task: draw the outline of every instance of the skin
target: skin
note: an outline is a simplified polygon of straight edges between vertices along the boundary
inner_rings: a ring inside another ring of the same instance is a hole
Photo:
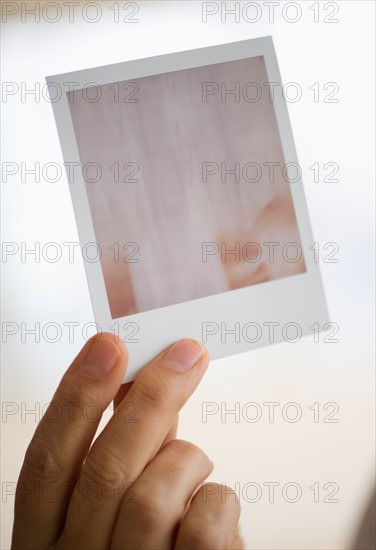
[[[12,549],[86,550],[121,549],[242,549],[242,543],[237,528],[241,509],[234,492],[228,488],[213,483],[202,484],[214,467],[205,453],[193,444],[176,439],[177,416],[179,411],[198,385],[208,366],[209,357],[205,347],[192,340],[182,340],[165,350],[142,369],[133,384],[121,385],[127,364],[128,352],[122,342],[115,342],[112,334],[102,333],[88,341],[64,375],[43,418],[40,422],[27,450],[17,486]],[[105,410],[113,399],[116,408],[110,421],[93,443],[100,417],[96,412]]]

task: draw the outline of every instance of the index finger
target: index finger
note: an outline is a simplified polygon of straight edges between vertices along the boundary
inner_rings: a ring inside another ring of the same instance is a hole
[[[127,349],[109,333],[101,333],[90,339],[75,359],[63,377],[44,415],[39,424],[27,450],[17,486],[12,548],[48,548],[60,534],[64,524],[66,511],[73,488],[80,473],[83,461],[89,449],[100,421],[102,413],[108,406],[120,385],[124,375],[127,358]]]

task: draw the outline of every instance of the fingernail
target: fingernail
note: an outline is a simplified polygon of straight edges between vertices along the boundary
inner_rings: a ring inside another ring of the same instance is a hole
[[[179,372],[183,372],[188,370],[194,366],[204,354],[205,352],[204,348],[199,344],[193,340],[180,340],[173,345],[164,357],[163,362],[168,368]]]
[[[118,349],[111,341],[104,339],[89,344],[90,346],[89,351],[86,356],[84,361],[83,368],[84,372],[90,377],[98,379],[107,375],[115,366],[120,356]]]

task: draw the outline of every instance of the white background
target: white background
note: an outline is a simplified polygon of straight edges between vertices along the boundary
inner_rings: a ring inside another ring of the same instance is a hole
[[[60,22],[34,22],[30,15],[23,24],[19,12],[2,25],[2,80],[23,87],[43,86],[45,76],[159,54],[272,34],[284,83],[297,82],[303,91],[301,100],[288,106],[295,138],[315,240],[322,245],[330,241],[339,243],[338,263],[320,263],[331,319],[340,326],[339,344],[314,343],[313,336],[294,344],[285,343],[213,362],[203,382],[182,413],[179,436],[200,445],[216,463],[212,479],[232,485],[239,491],[243,510],[240,526],[248,549],[347,549],[374,481],[373,271],[374,127],[374,2],[337,2],[339,23],[323,24],[322,19],[332,10],[320,12],[320,22],[314,23],[313,1],[300,2],[302,18],[293,24],[282,17],[283,1],[276,8],[275,22],[269,22],[266,4],[260,1],[261,20],[252,24],[241,18],[238,24],[231,15],[222,24],[219,13],[202,23],[202,2],[154,2],[139,2],[138,24],[114,23],[113,2],[102,2],[102,16],[97,23],[86,23],[79,6],[73,24],[65,11]],[[6,495],[4,482],[15,483],[26,447],[42,408],[49,400],[65,368],[84,343],[82,327],[93,318],[82,258],[70,264],[66,254],[55,264],[28,256],[24,264],[19,254],[3,260],[2,323],[17,322],[20,332],[8,338],[2,352],[2,399],[16,414],[2,417],[2,525],[1,548],[9,548],[14,500]],[[63,175],[58,183],[36,182],[31,175],[22,183],[20,173],[2,182],[2,241],[20,244],[78,241],[67,181]],[[27,95],[23,103],[20,92],[3,99],[2,161],[27,164],[63,162],[50,103]],[[39,322],[80,322],[74,342],[70,343],[65,326],[60,340],[53,344],[28,334],[21,342],[21,322],[28,328]],[[225,410],[256,401],[263,412],[260,421],[251,424],[243,414],[235,423],[235,415],[212,415],[202,422],[202,407],[204,402],[213,402]],[[332,161],[340,165],[339,183],[314,183],[311,165]],[[312,83],[337,82],[340,88],[335,105],[313,101]],[[314,422],[311,407],[317,401],[322,414],[326,402],[338,403],[337,423]],[[323,503],[329,491],[322,490],[317,504],[309,487],[318,482],[321,489],[328,481],[339,485],[338,503]],[[281,413],[284,404],[294,401],[302,408],[302,419],[294,424],[285,420]],[[303,495],[298,503],[285,502],[281,489],[288,481],[300,485]],[[246,502],[256,494],[244,489],[252,481],[264,488],[259,502]],[[266,402],[279,402],[274,423],[269,422]],[[279,482],[272,504],[264,482]],[[34,414],[21,415],[25,408],[37,410]],[[292,7],[284,16],[296,17]]]

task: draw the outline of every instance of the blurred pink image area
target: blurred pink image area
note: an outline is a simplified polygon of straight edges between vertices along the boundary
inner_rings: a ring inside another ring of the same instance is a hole
[[[263,57],[248,59],[139,78],[132,81],[99,86],[92,95],[97,101],[89,101],[80,89],[69,93],[71,115],[84,175],[96,239],[102,251],[101,264],[112,318],[117,318],[302,273],[306,270],[289,183],[283,170],[285,163],[273,105],[264,83],[268,81]],[[257,102],[249,100],[255,89],[247,88],[249,82],[258,83],[263,92]],[[229,89],[247,90],[247,97],[221,93],[224,85]],[[272,178],[269,166],[274,166]]]

